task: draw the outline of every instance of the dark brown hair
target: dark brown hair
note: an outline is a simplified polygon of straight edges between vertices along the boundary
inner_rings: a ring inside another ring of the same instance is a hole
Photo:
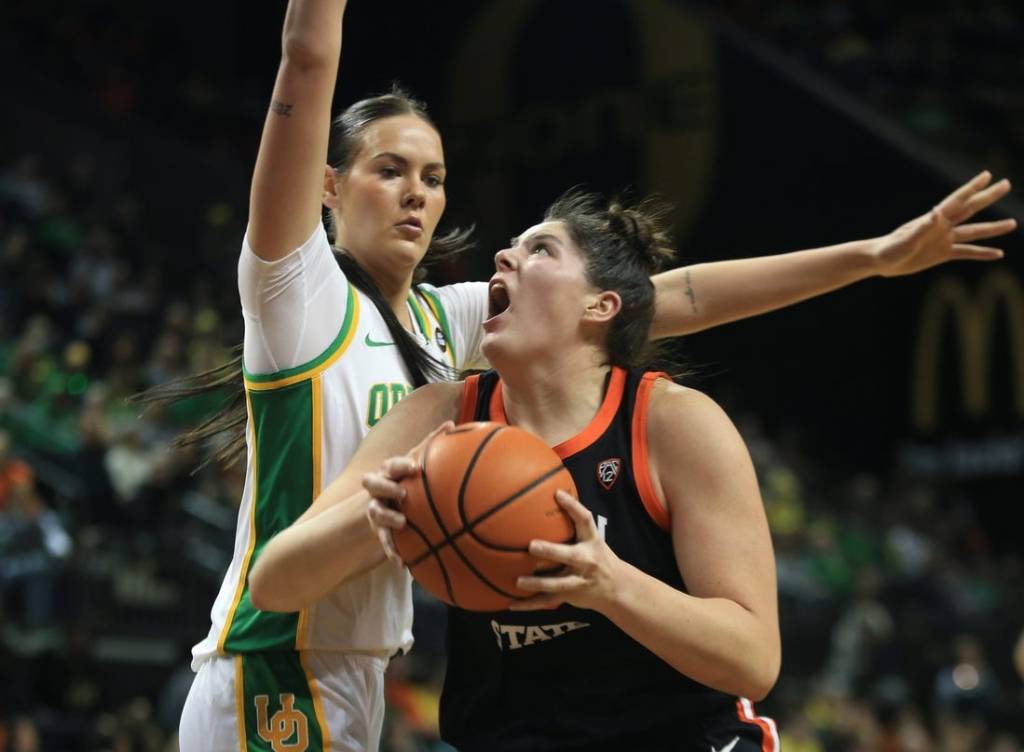
[[[573,241],[583,254],[588,281],[599,289],[616,291],[621,299],[621,309],[611,323],[606,346],[610,364],[627,368],[648,367],[660,356],[658,348],[649,342],[649,332],[655,309],[655,290],[650,277],[673,257],[672,243],[664,224],[670,208],[653,197],[631,207],[618,200],[607,202],[598,195],[574,188],[557,199],[547,210],[544,221],[559,221],[565,224]]]

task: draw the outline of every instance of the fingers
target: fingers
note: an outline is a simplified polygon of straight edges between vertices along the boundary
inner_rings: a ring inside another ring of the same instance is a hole
[[[959,219],[957,223],[961,222],[980,211],[990,206],[1001,199],[1009,193],[1012,187],[1008,179],[1004,179],[975,194],[967,200],[964,207],[965,215]]]
[[[568,514],[573,521],[576,529],[576,535],[577,541],[583,541],[590,540],[597,536],[597,529],[592,513],[571,495],[560,489],[556,494],[556,501]]]
[[[580,568],[588,563],[588,558],[577,544],[564,544],[536,539],[529,544],[529,553],[535,558]]]
[[[402,513],[394,509],[390,508],[378,499],[371,499],[367,509],[367,514],[372,524],[376,527],[382,527],[392,529],[401,529],[406,523],[406,518]]]
[[[525,611],[548,610],[557,608],[565,603],[564,599],[558,596],[550,595],[540,595],[533,597],[518,601],[514,601],[508,608],[513,611]]]
[[[379,542],[387,558],[393,562],[403,563],[395,545],[392,530],[400,528],[405,525],[405,516],[390,508],[377,499],[371,499],[367,511],[367,515],[376,534]]]
[[[953,231],[953,238],[955,243],[961,243],[1001,236],[1016,230],[1017,224],[1016,219],[1006,219],[998,221],[978,223],[957,226]]]
[[[406,456],[400,456],[387,459],[382,465],[381,473],[392,480],[400,480],[416,473],[418,469],[418,463],[412,457]]]
[[[993,185],[989,185],[985,190],[972,196],[965,207],[967,215],[958,221],[963,221],[973,216],[983,209],[986,209],[1000,199],[1010,193],[1011,186],[1010,180],[1002,179]]]
[[[565,593],[581,587],[586,584],[585,578],[574,574],[559,577],[543,576],[522,576],[517,579],[517,587],[523,590],[545,593]]]
[[[406,492],[403,486],[398,482],[389,477],[382,472],[368,473],[363,476],[362,483],[363,487],[373,498],[393,501],[398,502],[405,498]]]
[[[959,260],[993,261],[1003,258],[1004,253],[1002,249],[966,244],[957,244],[953,246],[953,258]]]
[[[384,528],[380,528],[376,530],[378,539],[387,559],[396,563],[404,563],[398,553],[394,543],[393,536],[390,530]]]
[[[975,176],[948,195],[937,207],[946,217],[961,210],[965,203],[975,194],[989,184],[991,180],[991,173],[986,170]]]

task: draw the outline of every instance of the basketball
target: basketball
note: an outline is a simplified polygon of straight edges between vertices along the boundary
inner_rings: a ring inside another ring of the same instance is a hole
[[[402,481],[406,491],[401,507],[408,523],[394,534],[395,547],[420,585],[450,605],[473,611],[495,611],[507,608],[512,602],[536,595],[516,587],[517,577],[551,570],[551,562],[543,562],[528,554],[529,541],[539,538],[557,542],[574,541],[574,524],[554,499],[558,489],[577,495],[573,480],[556,453],[534,434],[512,426],[488,422],[466,423],[430,439],[416,456],[420,471]]]

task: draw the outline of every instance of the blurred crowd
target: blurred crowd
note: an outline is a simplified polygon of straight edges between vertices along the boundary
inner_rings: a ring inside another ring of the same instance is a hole
[[[887,2],[883,0],[784,0],[776,3],[759,0],[679,0],[747,30],[834,81],[861,100],[930,143],[969,157],[1000,175],[1024,180],[1024,55],[1024,5],[1004,0],[941,0],[927,4]],[[245,34],[253,8],[234,3],[200,6],[197,0],[182,0],[186,10],[172,14],[121,2],[80,2],[72,8],[55,0],[5,0],[3,11],[6,21],[0,35],[13,59],[30,61],[41,78],[63,82],[61,98],[99,108],[112,118],[141,117],[156,129],[200,137],[212,147],[250,160],[254,145],[237,137],[262,118],[267,71],[247,63]],[[217,25],[194,25],[187,9],[220,14]]]
[[[57,161],[25,152],[0,163],[0,752],[162,752],[176,749],[175,728],[189,683],[188,647],[207,632],[208,612],[228,562],[243,479],[242,469],[200,465],[196,450],[169,448],[170,438],[218,408],[219,395],[144,411],[125,400],[142,389],[220,364],[242,337],[234,271],[241,223],[208,212],[209,227],[188,228],[188,241],[176,241],[116,165],[100,164],[85,150],[76,159]],[[1009,503],[1015,499],[972,499],[960,490],[901,477],[838,476],[793,434],[775,435],[749,414],[738,421],[755,458],[776,545],[784,648],[783,677],[761,710],[778,720],[787,752],[1020,752],[1024,747],[1024,646],[1012,660],[1024,620],[1022,553],[997,549],[974,516],[974,502]],[[993,0],[902,7],[891,3],[735,2],[714,9],[826,73],[928,140],[975,157],[999,174],[1024,175],[1022,10]],[[187,30],[163,24],[157,14],[117,17],[104,3],[9,0],[0,40],[47,59],[72,95],[118,117],[158,120],[182,135],[217,123],[226,144],[236,121],[257,122],[261,109],[219,96],[228,88],[176,53],[166,69],[136,69],[131,62],[139,50],[184,49]],[[392,663],[388,684],[387,751],[437,750],[436,705],[444,668],[444,608],[418,593],[415,652]]]
[[[924,141],[958,154],[1018,181],[1024,178],[1024,86],[1024,5],[1004,0],[941,0],[929,3],[895,3],[882,0],[843,1],[785,0],[776,3],[757,0],[730,0],[703,4],[712,13],[751,32],[839,85],[862,101],[910,130]]]

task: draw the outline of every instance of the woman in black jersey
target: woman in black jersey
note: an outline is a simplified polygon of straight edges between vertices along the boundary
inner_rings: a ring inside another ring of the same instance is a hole
[[[594,197],[576,194],[559,199],[544,219],[495,256],[497,270],[490,283],[491,317],[484,324],[483,351],[496,370],[458,384],[429,384],[403,400],[368,434],[342,479],[360,478],[375,500],[341,504],[339,497],[318,505],[266,547],[257,566],[302,573],[303,587],[329,587],[352,572],[378,563],[383,555],[365,544],[371,532],[362,516],[368,505],[383,548],[394,557],[388,529],[405,521],[385,504],[401,497],[400,477],[415,471],[405,453],[441,422],[477,419],[506,421],[534,432],[554,447],[574,476],[581,499],[558,498],[577,526],[577,544],[533,543],[532,554],[568,567],[560,577],[524,578],[519,585],[538,594],[512,611],[488,614],[450,611],[449,667],[442,700],[442,736],[461,750],[599,749],[772,750],[779,744],[772,721],[757,716],[750,701],[764,698],[777,679],[780,663],[775,567],[769,533],[752,464],[741,438],[722,410],[706,396],[642,369],[655,292],[648,278],[666,255],[667,242],[654,219],[641,210],[601,205]]]

